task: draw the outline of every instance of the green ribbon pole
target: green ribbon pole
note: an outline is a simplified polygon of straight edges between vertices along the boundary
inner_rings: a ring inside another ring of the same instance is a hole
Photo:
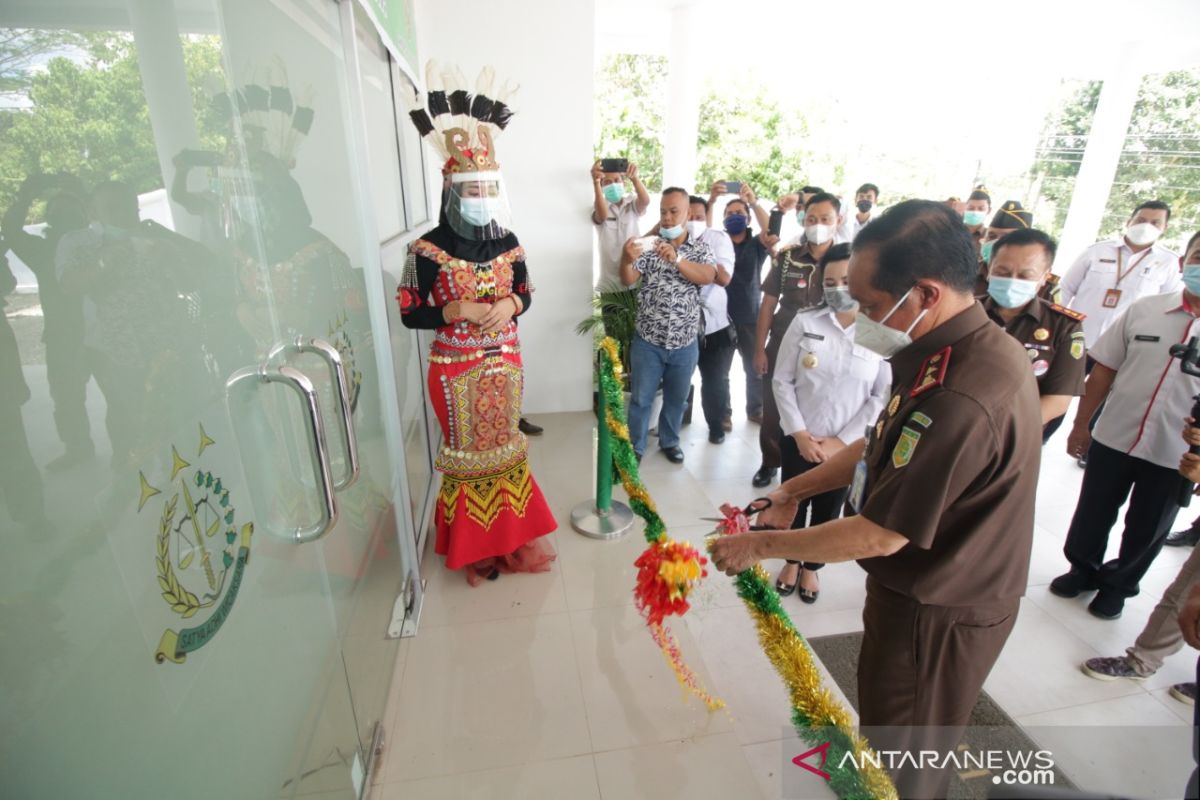
[[[604,393],[601,389],[598,393],[598,403],[597,408],[598,426],[597,465],[595,502],[596,509],[603,514],[607,513],[611,510],[612,500],[612,479],[613,465],[610,432],[606,421],[607,417],[607,404]]]

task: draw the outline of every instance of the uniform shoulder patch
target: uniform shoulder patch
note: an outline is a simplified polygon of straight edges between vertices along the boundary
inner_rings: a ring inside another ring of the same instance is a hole
[[[944,381],[951,355],[951,347],[947,347],[929,356],[922,364],[918,371],[918,378],[910,393],[910,397],[916,397],[923,393],[941,385]]]
[[[1081,322],[1086,319],[1086,315],[1078,311],[1066,307],[1056,303],[1050,305],[1051,310],[1069,318]]]
[[[902,428],[900,436],[893,450],[891,457],[893,468],[899,469],[907,465],[911,460],[922,434],[906,425]]]

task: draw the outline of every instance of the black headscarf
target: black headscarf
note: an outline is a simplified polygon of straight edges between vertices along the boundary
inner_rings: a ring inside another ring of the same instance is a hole
[[[474,240],[463,237],[456,233],[449,223],[446,212],[448,189],[443,187],[438,226],[421,237],[452,256],[474,263],[484,263],[518,246],[518,239],[512,231],[508,231],[503,237],[489,240]]]

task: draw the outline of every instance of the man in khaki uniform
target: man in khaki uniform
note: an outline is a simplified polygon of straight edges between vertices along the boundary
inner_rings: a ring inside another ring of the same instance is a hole
[[[1056,252],[1056,242],[1044,232],[1033,229],[1018,229],[996,240],[991,257],[986,294],[981,300],[988,315],[1026,349],[1032,371],[1037,380],[1043,426],[1043,444],[1054,433],[1074,396],[1084,395],[1085,345],[1082,325],[1084,314],[1046,300],[1042,296]]]
[[[1034,522],[1034,501],[1040,458],[1041,419],[1035,381],[1023,348],[991,321],[972,295],[977,266],[973,244],[958,215],[941,203],[908,200],[889,209],[858,234],[850,266],[850,290],[861,311],[856,327],[857,342],[891,359],[894,383],[888,404],[864,437],[818,467],[792,479],[770,494],[773,506],[758,515],[760,525],[788,527],[799,499],[850,484],[850,504],[858,514],[803,530],[760,532],[720,538],[712,547],[715,565],[733,575],[765,558],[785,558],[826,563],[857,559],[868,574],[863,644],[859,665],[860,718],[869,739],[880,750],[953,750],[986,678],[1012,629],[1027,581]],[[944,797],[948,773],[901,766],[895,776],[902,797]]]

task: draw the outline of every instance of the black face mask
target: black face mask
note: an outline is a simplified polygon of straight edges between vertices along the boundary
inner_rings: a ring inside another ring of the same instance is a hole
[[[865,213],[869,212],[873,205],[871,201],[865,199],[857,202],[857,207],[860,213]]]

